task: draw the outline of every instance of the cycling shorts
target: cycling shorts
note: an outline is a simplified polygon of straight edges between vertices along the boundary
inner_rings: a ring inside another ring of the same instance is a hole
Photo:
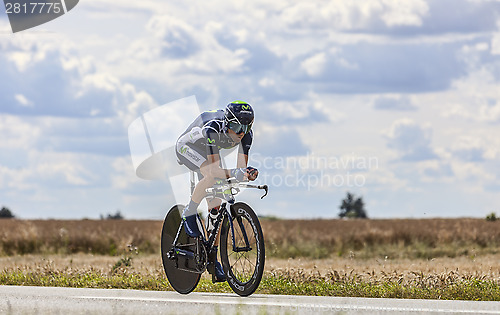
[[[206,149],[194,145],[190,142],[184,141],[183,136],[176,142],[176,154],[178,158],[180,163],[183,164],[191,170],[199,172],[201,166],[207,159],[206,153]]]

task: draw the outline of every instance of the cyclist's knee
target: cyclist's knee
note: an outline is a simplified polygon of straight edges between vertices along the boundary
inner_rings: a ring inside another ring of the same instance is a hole
[[[203,180],[206,184],[207,186],[211,186],[215,184],[216,180],[215,176],[214,175],[210,170],[210,168],[205,168],[207,169],[201,169],[201,172],[203,176]]]
[[[213,180],[215,178],[212,173],[211,166],[205,162],[201,165],[200,170],[200,171],[204,179],[211,179]]]
[[[207,203],[208,209],[209,211],[213,209],[217,210],[215,211],[219,211],[219,209],[221,204],[221,200],[216,198],[209,198],[211,199],[207,199]]]

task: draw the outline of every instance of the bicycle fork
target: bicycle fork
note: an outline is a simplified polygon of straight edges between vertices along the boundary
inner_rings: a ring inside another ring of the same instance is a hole
[[[235,218],[238,223],[238,227],[239,226],[245,242],[246,247],[237,247],[236,244],[235,234],[233,220],[231,211],[227,211],[228,215],[228,220],[230,224],[231,231],[232,241],[233,252],[247,252],[252,250],[251,246],[250,248],[248,237],[244,226],[241,217],[239,216],[235,213]],[[232,203],[231,206],[233,205]]]

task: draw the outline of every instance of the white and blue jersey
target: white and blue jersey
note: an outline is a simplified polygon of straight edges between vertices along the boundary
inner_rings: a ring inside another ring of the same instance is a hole
[[[224,122],[224,110],[202,112],[178,139],[176,145],[176,150],[177,156],[182,164],[193,170],[197,170],[201,167],[202,163],[206,161],[208,155],[219,154],[220,149],[231,149],[239,144],[239,153],[247,155],[251,146],[253,138],[253,133],[251,129],[242,139],[240,143],[235,143],[227,133],[227,128]]]

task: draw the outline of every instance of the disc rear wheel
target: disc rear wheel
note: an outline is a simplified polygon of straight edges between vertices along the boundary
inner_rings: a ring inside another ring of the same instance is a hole
[[[178,266],[188,265],[184,257],[178,257],[174,259],[169,259],[168,254],[172,248],[172,244],[175,238],[181,223],[181,214],[183,210],[183,206],[177,205],[170,209],[165,218],[162,230],[161,243],[161,247],[163,266],[169,282],[176,291],[182,294],[187,294],[193,291],[196,287],[202,274],[187,271],[179,269]],[[183,228],[182,228],[178,239],[178,243],[183,244],[187,244],[189,240],[194,241],[188,237]]]

